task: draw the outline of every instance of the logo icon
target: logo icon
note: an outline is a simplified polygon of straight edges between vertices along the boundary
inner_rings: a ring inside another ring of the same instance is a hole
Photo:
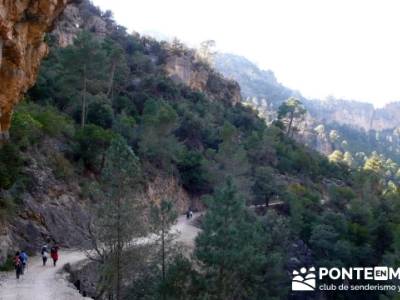
[[[297,270],[293,270],[292,289],[294,291],[314,291],[316,286],[316,280],[315,269],[316,268],[312,267],[307,270],[308,269],[304,267],[302,268],[301,268],[299,273]]]
[[[374,280],[380,281],[384,281],[389,279],[388,276],[389,272],[388,271],[388,267],[375,267],[374,270]]]

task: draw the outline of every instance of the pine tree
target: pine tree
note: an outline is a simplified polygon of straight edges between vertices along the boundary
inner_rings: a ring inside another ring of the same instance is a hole
[[[229,179],[227,185],[217,192],[208,202],[208,210],[203,223],[203,230],[196,239],[195,257],[199,260],[207,278],[207,285],[208,289],[204,291],[206,299],[252,299],[253,294],[262,280],[262,271],[264,267],[265,258],[263,252],[263,242],[262,229],[259,222],[247,213],[243,199],[239,198],[235,189]]]
[[[61,73],[60,80],[63,81],[61,85],[65,93],[64,97],[70,95],[71,98],[76,98],[80,97],[80,103],[81,125],[82,129],[86,125],[87,109],[89,100],[91,95],[98,94],[99,91],[105,90],[105,86],[106,79],[105,75],[106,58],[106,54],[101,45],[89,32],[82,31],[74,41],[74,45],[63,49],[60,56],[61,60]],[[80,95],[74,95],[79,90]]]
[[[282,104],[278,109],[278,120],[283,122],[286,126],[286,135],[292,137],[296,128],[294,125],[294,122],[300,122],[304,117],[306,113],[306,110],[303,105],[301,101],[294,97],[290,97],[289,99]]]
[[[212,158],[209,163],[208,168],[212,178],[212,182],[214,182],[217,188],[223,187],[230,176],[233,184],[237,189],[238,193],[242,196],[247,198],[250,194],[250,189],[252,185],[250,178],[250,166],[246,151],[241,145],[238,145],[239,141],[237,129],[230,123],[226,122],[221,131],[222,143],[219,144],[219,148],[216,154]]]
[[[107,293],[115,296],[117,300],[122,299],[122,284],[130,262],[132,260],[127,253],[130,243],[136,238],[143,236],[145,232],[144,222],[142,218],[144,214],[143,208],[138,197],[134,194],[138,176],[140,171],[138,159],[133,152],[122,138],[117,138],[112,141],[111,147],[107,150],[105,165],[103,172],[103,182],[105,198],[98,204],[90,227],[90,233],[92,245],[95,253],[88,256],[93,260],[98,261],[101,265],[101,280],[100,285],[103,293]]]
[[[156,246],[159,250],[156,251],[155,259],[157,264],[161,266],[161,293],[162,299],[166,299],[166,293],[168,292],[165,288],[167,277],[166,279],[169,264],[172,262],[176,251],[174,240],[176,236],[175,232],[171,232],[171,226],[176,222],[178,214],[176,210],[175,203],[177,199],[178,191],[178,186],[174,180],[156,180],[155,184],[148,192],[146,197],[150,202],[150,228],[155,237]]]
[[[255,180],[254,184],[252,188],[255,198],[256,204],[264,204],[268,207],[270,200],[275,196],[279,195],[282,188],[277,185],[273,172],[273,170],[269,167],[258,167],[255,171]]]

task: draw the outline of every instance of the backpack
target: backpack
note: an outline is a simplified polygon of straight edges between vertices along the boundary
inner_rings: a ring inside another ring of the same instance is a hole
[[[16,256],[14,259],[14,263],[15,267],[17,267],[21,266],[21,260],[19,256]]]
[[[20,259],[23,264],[26,264],[28,259],[28,257],[26,253],[24,252],[23,251],[20,255]]]

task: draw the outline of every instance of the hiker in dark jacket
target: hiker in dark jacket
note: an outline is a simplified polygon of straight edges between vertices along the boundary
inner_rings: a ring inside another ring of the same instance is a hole
[[[16,278],[19,279],[19,278],[22,273],[22,262],[20,258],[20,252],[18,252],[20,251],[16,252],[14,259],[14,264],[16,272]]]
[[[44,245],[41,250],[41,254],[43,263],[43,266],[45,266],[48,258],[48,250],[47,245]]]

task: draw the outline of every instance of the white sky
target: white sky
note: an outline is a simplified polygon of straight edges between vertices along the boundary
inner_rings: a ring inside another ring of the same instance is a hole
[[[378,106],[400,99],[400,1],[393,0],[161,0],[91,0],[103,9],[113,10],[116,21],[130,30],[141,32],[152,31],[175,37],[192,44],[208,39],[216,40],[218,50],[242,55],[258,63],[261,68],[273,70],[280,82],[289,87],[298,90],[306,97],[324,98],[328,95],[371,102]]]

